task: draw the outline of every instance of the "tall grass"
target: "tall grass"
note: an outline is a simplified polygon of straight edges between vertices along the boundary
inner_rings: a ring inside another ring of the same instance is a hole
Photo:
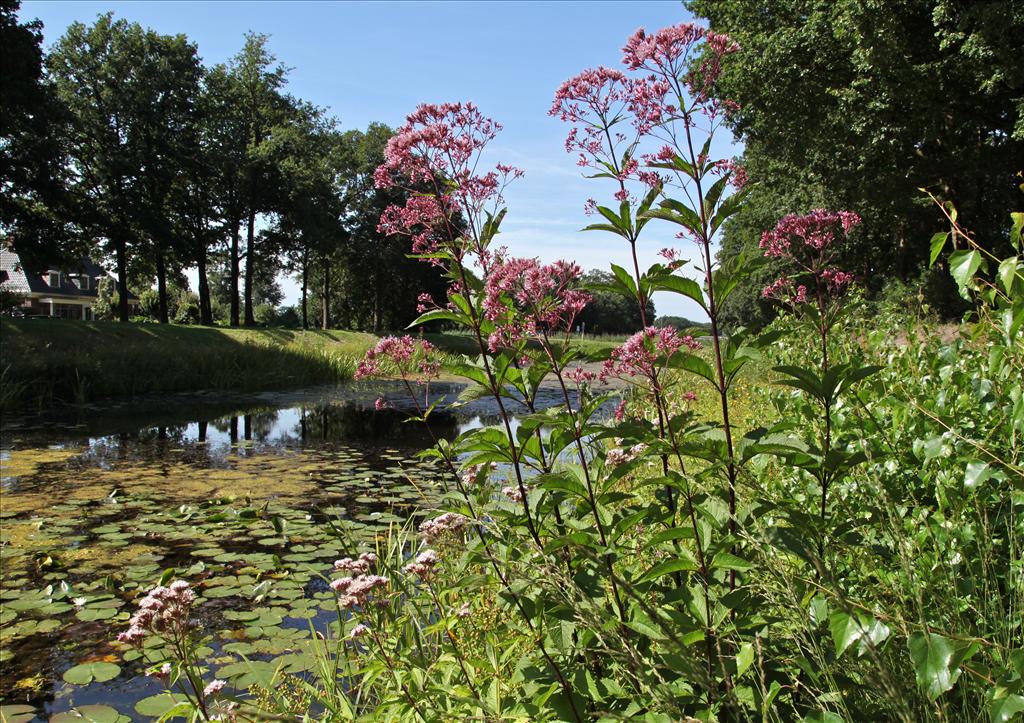
[[[0,360],[0,402],[5,410],[151,393],[208,390],[233,390],[246,391],[292,387],[306,384],[347,380],[353,376],[357,359],[374,339],[369,335],[341,333],[229,330],[203,328],[49,320],[3,320],[3,351]]]

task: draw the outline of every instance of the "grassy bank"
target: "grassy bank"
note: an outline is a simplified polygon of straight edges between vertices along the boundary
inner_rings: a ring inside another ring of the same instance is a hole
[[[279,329],[230,329],[169,325],[75,321],[51,319],[0,320],[0,404],[4,410],[148,393],[205,390],[262,390],[349,379],[357,361],[376,338],[371,334],[336,331],[298,331]]]

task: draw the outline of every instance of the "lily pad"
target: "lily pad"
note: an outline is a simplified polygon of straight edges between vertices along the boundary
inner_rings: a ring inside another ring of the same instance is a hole
[[[92,723],[125,723],[131,720],[128,716],[122,714],[114,708],[106,705],[83,705],[66,712],[56,714],[50,718],[50,723],[77,723],[81,721]]]
[[[7,723],[26,723],[32,720],[36,715],[36,710],[33,706],[27,705],[19,704],[17,705],[8,705],[0,706],[0,718]]]
[[[117,664],[101,662],[79,664],[64,672],[63,678],[66,682],[78,685],[84,685],[94,682],[103,682],[111,680],[120,674],[121,668]]]
[[[174,707],[187,702],[187,700],[184,696],[167,693],[162,693],[144,698],[136,703],[135,707],[135,711],[141,715],[152,718],[160,718]]]

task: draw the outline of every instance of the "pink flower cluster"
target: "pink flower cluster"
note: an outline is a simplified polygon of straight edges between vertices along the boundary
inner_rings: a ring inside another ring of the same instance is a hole
[[[777,299],[792,304],[806,303],[809,297],[815,297],[821,305],[826,295],[839,296],[853,281],[853,275],[832,266],[837,251],[835,247],[838,240],[847,237],[851,230],[862,221],[856,213],[845,211],[835,212],[816,208],[810,214],[802,216],[791,214],[780,219],[775,228],[763,233],[760,244],[765,256],[786,259],[799,270],[799,279],[792,279],[784,274],[763,289],[762,294],[765,298]]]
[[[520,503],[523,501],[524,497],[523,493],[524,489],[527,494],[531,491],[531,487],[525,485],[521,488],[518,486],[507,486],[502,488],[501,493],[506,497],[513,502]]]
[[[559,261],[549,265],[541,265],[537,259],[498,257],[489,270],[485,283],[484,316],[497,325],[488,342],[491,351],[514,345],[541,329],[552,330],[571,328],[574,319],[592,298],[590,294],[576,287],[582,274],[581,268],[573,262]]]
[[[355,559],[348,557],[335,561],[334,566],[335,570],[342,571],[346,571],[355,574],[364,574],[368,573],[372,566],[375,565],[378,559],[377,555],[373,553],[362,553]]]
[[[462,532],[469,522],[469,518],[457,513],[447,512],[432,520],[425,521],[420,525],[419,529],[428,543],[432,543],[441,538],[449,535],[453,536]]]
[[[684,23],[664,28],[648,35],[643,28],[637,30],[628,40],[623,50],[623,63],[631,70],[650,70],[660,76],[675,78],[688,69],[692,52],[700,42],[704,40],[704,49],[698,69],[688,74],[687,80],[691,93],[699,99],[704,99],[720,73],[722,57],[740,50],[739,46],[727,36],[707,30],[693,23]]]
[[[731,160],[721,160],[714,163],[711,168],[711,172],[717,175],[729,174],[729,179],[728,183],[733,186],[736,190],[741,190],[748,184],[748,178],[746,168],[741,164]]]
[[[856,213],[845,211],[834,212],[823,209],[815,209],[810,214],[802,216],[791,214],[780,219],[775,228],[762,234],[760,246],[764,251],[765,256],[774,257],[793,256],[797,251],[793,245],[803,246],[809,249],[821,251],[832,245],[836,238],[836,232],[840,227],[844,235],[848,235],[851,229],[860,223],[861,219]]]
[[[176,580],[169,587],[159,586],[150,591],[139,603],[139,608],[131,618],[128,630],[118,635],[118,641],[136,646],[141,645],[148,633],[176,637],[184,636],[191,629],[190,613],[196,598],[188,583],[182,580]]]
[[[714,126],[722,112],[733,112],[736,104],[712,98],[711,91],[721,71],[724,57],[739,50],[739,46],[727,37],[691,23],[683,23],[648,34],[642,27],[628,39],[623,50],[623,63],[626,69],[639,72],[635,76],[604,67],[586,70],[563,83],[556,92],[549,114],[573,125],[566,139],[566,152],[579,154],[578,166],[594,168],[602,176],[616,178],[619,186],[614,198],[619,201],[632,201],[633,197],[625,184],[625,180],[638,180],[650,188],[657,188],[669,182],[673,176],[640,167],[637,158],[650,165],[671,163],[677,154],[678,134],[669,126],[678,121],[688,129],[696,125],[698,115],[705,116]],[[639,153],[638,147],[646,135],[668,144],[656,153]],[[738,172],[732,177],[737,185],[745,180],[744,173]],[[623,130],[627,119],[632,127],[628,134]],[[684,174],[691,176],[706,169],[699,168]],[[666,169],[677,175],[681,169],[671,166]],[[699,63],[693,60],[699,51]]]
[[[469,465],[463,469],[460,475],[461,482],[467,486],[475,484],[479,478],[481,472],[485,470],[493,470],[497,469],[497,463],[491,463],[487,465],[483,464],[484,463]]]
[[[565,377],[578,385],[580,385],[594,381],[598,377],[597,373],[587,370],[580,366],[577,367],[565,373]]]
[[[430,579],[434,575],[434,570],[438,562],[438,557],[436,552],[432,550],[425,550],[416,557],[414,561],[404,566],[403,569],[407,574],[415,574],[425,581]]]
[[[627,450],[620,447],[616,447],[608,450],[605,457],[606,463],[611,466],[617,466],[633,460],[645,453],[648,446],[642,443],[638,443]],[[621,440],[616,441],[621,444]]]
[[[501,129],[500,124],[484,116],[473,103],[421,104],[388,142],[384,163],[375,170],[374,179],[376,187],[382,189],[399,187],[409,192],[405,205],[392,205],[382,214],[379,229],[382,233],[412,236],[414,253],[434,253],[447,244],[455,244],[460,236],[455,230],[452,217],[458,210],[471,221],[482,213],[486,206],[499,204],[505,185],[523,175],[522,170],[498,163],[495,169],[482,174],[476,173],[482,151]],[[460,256],[464,249],[452,247],[452,251]]]
[[[345,577],[334,580],[330,584],[331,589],[339,595],[339,603],[342,608],[348,609],[358,606],[364,609],[370,601],[374,590],[385,587],[389,582],[389,578],[385,576],[364,574],[359,574],[354,577]],[[377,600],[378,604],[386,604],[384,598]]]
[[[700,343],[691,336],[681,336],[673,327],[648,327],[629,338],[619,347],[612,351],[611,358],[604,362],[600,377],[603,380],[613,376],[643,376],[653,380],[665,361],[684,347],[692,351],[700,349]]]
[[[381,339],[372,349],[368,350],[364,358],[357,367],[355,376],[357,379],[379,375],[381,361],[385,359],[390,360],[396,367],[401,377],[417,376],[422,380],[436,379],[440,371],[440,363],[429,356],[436,350],[431,343],[425,340],[418,340],[406,335],[401,337],[389,336]]]

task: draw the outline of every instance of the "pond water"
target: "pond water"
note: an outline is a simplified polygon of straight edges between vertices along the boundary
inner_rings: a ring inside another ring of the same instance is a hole
[[[160,711],[162,684],[143,675],[149,654],[117,644],[139,593],[153,586],[168,567],[192,583],[199,597],[199,622],[213,637],[206,656],[217,675],[241,689],[268,677],[276,669],[301,675],[314,664],[307,645],[311,624],[321,629],[335,618],[333,597],[325,584],[334,560],[373,540],[389,527],[435,510],[445,489],[444,470],[415,456],[436,437],[452,438],[466,428],[497,423],[493,403],[480,399],[454,409],[447,406],[462,389],[456,384],[432,384],[430,400],[444,398],[428,430],[420,423],[405,423],[410,407],[400,383],[359,382],[290,392],[244,395],[194,394],[77,406],[31,417],[4,417],[0,446],[0,718],[8,720],[145,720]],[[541,392],[542,407],[558,402],[560,394],[552,387]],[[385,398],[390,409],[375,411],[374,400]]]

